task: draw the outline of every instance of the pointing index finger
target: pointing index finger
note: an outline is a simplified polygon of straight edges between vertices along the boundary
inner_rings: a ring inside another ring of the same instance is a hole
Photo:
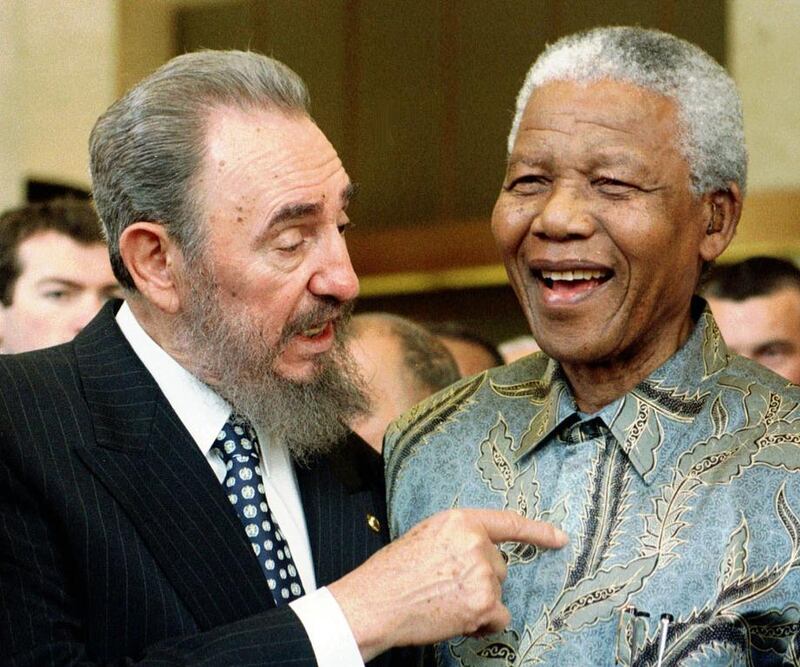
[[[549,523],[541,521],[528,519],[510,510],[468,509],[483,526],[490,540],[496,544],[508,541],[525,543],[546,548],[561,548],[569,541],[566,533]]]

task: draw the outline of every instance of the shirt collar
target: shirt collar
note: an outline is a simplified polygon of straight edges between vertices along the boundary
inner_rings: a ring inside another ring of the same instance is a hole
[[[231,406],[214,391],[184,368],[149,336],[136,319],[126,301],[120,308],[116,315],[116,320],[123,334],[139,358],[153,377],[169,403],[203,454],[207,456],[212,445],[231,413]]]
[[[581,417],[568,384],[558,363],[551,358],[541,380],[525,383],[530,389],[526,395],[535,406],[540,406],[514,455],[517,460],[553,436],[573,443],[597,436],[598,429],[608,428],[627,455],[633,466],[647,483],[651,482],[656,470],[656,454],[662,433],[659,416],[691,424],[704,407],[714,377],[727,366],[729,354],[708,306],[700,297],[694,297],[692,312],[697,314],[695,327],[684,345],[662,365],[630,391],[594,415]]]

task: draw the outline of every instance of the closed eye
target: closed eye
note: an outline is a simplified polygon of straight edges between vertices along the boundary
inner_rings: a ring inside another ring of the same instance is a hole
[[[293,227],[282,230],[275,240],[275,248],[280,251],[286,253],[292,253],[298,250],[303,244],[305,240],[305,236],[298,227]]]
[[[603,194],[613,197],[620,196],[624,196],[633,193],[641,188],[631,183],[611,178],[602,177],[592,181],[592,185]]]
[[[522,194],[535,194],[541,192],[550,186],[550,179],[545,176],[536,174],[526,174],[515,178],[506,186],[506,190]]]
[[[49,280],[39,287],[39,294],[45,299],[54,302],[59,302],[64,303],[70,301],[82,292],[83,288],[82,286],[71,281],[55,280]]]
[[[791,344],[783,341],[768,341],[757,348],[756,352],[757,358],[772,359],[787,356],[793,352]]]

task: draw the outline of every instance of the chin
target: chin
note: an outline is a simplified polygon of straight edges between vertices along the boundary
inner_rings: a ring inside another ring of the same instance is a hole
[[[570,364],[591,365],[603,362],[608,356],[607,352],[596,348],[596,340],[567,340],[563,337],[539,337],[538,341],[541,349],[550,357],[562,363]]]

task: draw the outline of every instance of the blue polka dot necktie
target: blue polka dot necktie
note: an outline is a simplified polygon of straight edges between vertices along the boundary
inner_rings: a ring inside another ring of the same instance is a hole
[[[226,474],[223,484],[229,499],[243,525],[254,552],[265,575],[270,590],[277,606],[288,603],[304,594],[303,587],[287,544],[267,504],[259,461],[259,446],[253,427],[245,420],[232,414],[210,450],[226,464]]]

